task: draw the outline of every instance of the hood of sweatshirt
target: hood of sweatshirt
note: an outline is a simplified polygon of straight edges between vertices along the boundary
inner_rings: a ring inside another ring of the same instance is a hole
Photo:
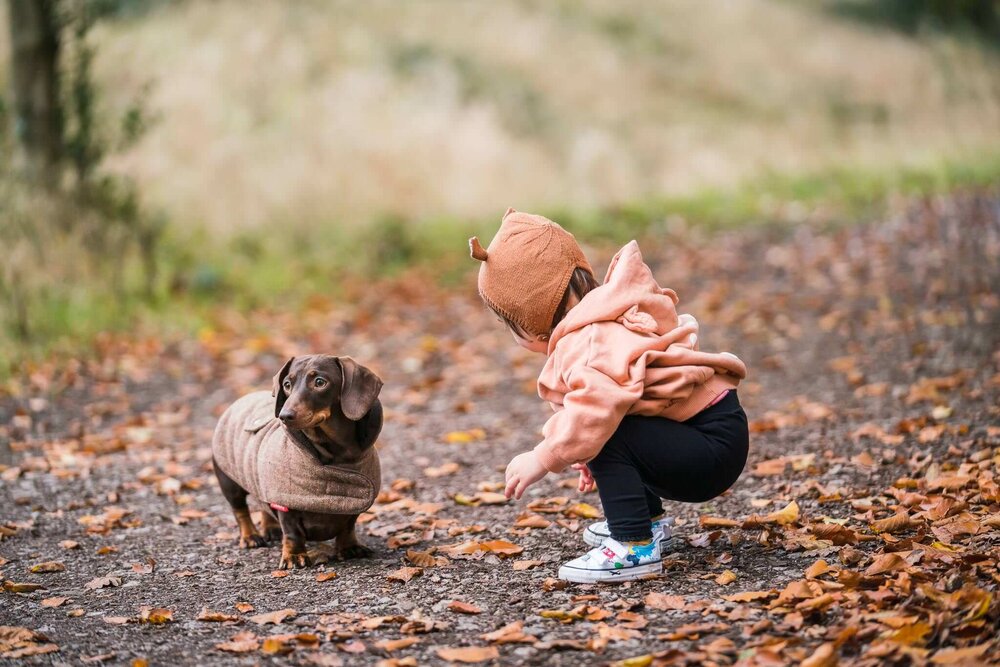
[[[552,353],[557,342],[566,335],[591,324],[606,321],[617,321],[633,331],[661,335],[675,329],[679,323],[675,306],[679,298],[673,290],[659,287],[650,269],[644,262],[637,242],[633,240],[623,247],[612,259],[603,283],[584,296],[578,304],[572,308],[552,332],[548,346],[548,353]]]

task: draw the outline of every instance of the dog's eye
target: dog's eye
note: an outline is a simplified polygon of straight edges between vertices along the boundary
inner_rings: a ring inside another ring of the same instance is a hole
[[[322,388],[326,386],[328,382],[324,379],[320,377],[317,377],[314,382],[314,386],[317,388]]]
[[[292,385],[290,381],[286,379],[283,384],[283,388],[286,392],[290,392],[291,390]]]

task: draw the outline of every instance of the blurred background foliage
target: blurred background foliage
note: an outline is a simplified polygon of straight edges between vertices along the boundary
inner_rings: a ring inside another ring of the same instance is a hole
[[[865,22],[891,27],[911,35],[929,31],[951,31],[982,39],[985,44],[997,47],[1000,43],[1000,4],[994,0],[836,0],[828,5],[831,10],[843,16],[855,18]]]
[[[1000,2],[983,0],[744,0],[738,3],[636,0],[372,1],[36,0],[51,9],[58,43],[58,154],[35,165],[19,117],[13,52],[26,27],[16,22],[18,0],[5,0],[0,15],[0,163],[0,366],[57,347],[72,348],[104,329],[126,327],[193,328],[217,307],[295,307],[319,295],[334,298],[345,283],[432,265],[431,276],[451,281],[468,271],[464,239],[473,232],[488,238],[506,206],[549,213],[588,242],[618,242],[675,225],[843,223],[877,214],[894,196],[1000,183]]]

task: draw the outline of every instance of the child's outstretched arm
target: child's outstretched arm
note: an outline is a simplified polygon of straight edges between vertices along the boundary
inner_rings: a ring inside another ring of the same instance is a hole
[[[581,472],[580,491],[592,489],[593,480],[583,461],[592,458],[615,430],[630,405],[641,394],[641,384],[627,390],[602,373],[587,367],[580,367],[570,374],[569,384],[572,390],[565,395],[563,409],[551,416],[543,431],[547,439],[534,449],[515,456],[506,468],[505,496],[520,499],[527,488],[544,477],[550,471],[558,472],[570,465]]]
[[[634,382],[624,385],[599,370],[584,364],[579,364],[566,373],[565,380],[570,390],[563,397],[563,408],[551,416],[543,428],[544,440],[534,450],[543,466],[551,472],[559,472],[571,465],[588,461],[595,456],[616,430],[631,405],[641,397],[643,389],[642,382]]]

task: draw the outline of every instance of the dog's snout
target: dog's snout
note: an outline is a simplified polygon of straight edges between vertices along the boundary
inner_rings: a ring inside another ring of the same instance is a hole
[[[278,417],[282,421],[286,423],[296,420],[296,412],[288,407],[283,407],[279,413]]]

